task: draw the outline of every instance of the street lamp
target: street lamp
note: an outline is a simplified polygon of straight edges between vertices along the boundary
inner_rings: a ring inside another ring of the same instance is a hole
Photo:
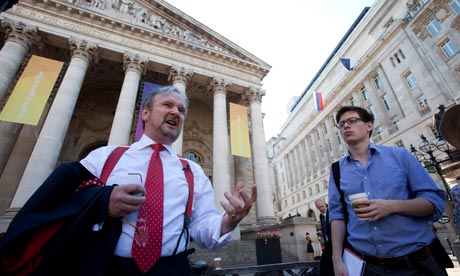
[[[446,205],[445,213],[449,219],[447,221],[442,218],[438,221],[441,223],[447,223],[450,227],[450,232],[455,234],[455,237],[459,237],[458,236],[457,228],[451,224],[454,213],[451,198],[451,189],[443,175],[441,166],[439,165],[443,162],[448,161],[453,159],[450,156],[450,149],[447,143],[439,135],[437,143],[429,142],[424,135],[419,135],[422,141],[419,145],[420,151],[415,148],[411,143],[410,150],[412,154],[416,157],[418,161],[424,164],[427,162],[430,164],[423,166],[426,168],[434,167],[435,171],[440,177],[446,191],[446,197],[448,201]],[[442,151],[448,155],[448,158],[440,161],[438,161],[434,155],[434,152],[437,150]],[[449,245],[456,256],[460,256],[460,252],[457,251],[458,249],[451,246],[448,240]],[[447,222],[450,220],[450,223]],[[460,258],[458,261],[460,262]]]
[[[440,136],[435,144],[427,139],[424,135],[419,135],[422,141],[419,145],[420,152],[411,144],[410,147],[411,152],[417,159],[420,163],[427,161],[429,162],[429,165],[425,166],[425,168],[432,167],[436,170],[436,172],[440,177],[444,187],[448,195],[447,196],[450,201],[450,187],[446,181],[442,173],[442,169],[440,165],[443,162],[451,160],[450,155],[450,149],[447,143]],[[438,161],[434,155],[434,152],[437,150],[442,151],[448,155],[448,158],[440,161]]]

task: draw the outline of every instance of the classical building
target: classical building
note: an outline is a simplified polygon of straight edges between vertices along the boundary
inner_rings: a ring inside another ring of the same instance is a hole
[[[176,151],[200,163],[214,184],[217,203],[223,196],[224,191],[231,191],[236,181],[243,181],[249,185],[257,184],[259,193],[256,206],[242,223],[241,229],[275,222],[261,108],[261,102],[264,95],[261,82],[271,68],[268,64],[162,0],[22,0],[11,9],[0,14],[0,97],[3,108],[29,59],[34,55],[63,62],[64,66],[37,125],[29,125],[0,121],[0,203],[1,231],[5,229],[9,220],[59,163],[80,159],[93,149],[106,144],[130,144],[133,140],[143,84],[175,85],[186,93],[190,101],[190,111],[185,123],[183,134],[174,145]],[[230,154],[229,121],[229,103],[247,106],[252,158],[236,157]]]
[[[445,105],[446,109],[460,101],[460,0],[434,0],[392,1],[378,0],[369,8],[365,8],[298,99],[291,104],[289,116],[278,136],[270,139],[267,148],[276,200],[275,211],[278,218],[282,219],[298,213],[302,216],[317,218],[319,214],[314,205],[314,199],[321,198],[327,199],[330,164],[340,159],[347,149],[341,138],[334,117],[339,108],[345,105],[357,105],[372,111],[376,118],[372,141],[377,144],[399,146],[411,150],[411,144],[421,158],[419,146],[422,141],[419,135],[424,135],[428,141],[437,142],[438,133],[433,124],[433,116],[439,105]],[[449,161],[441,164],[444,174],[443,179],[435,172],[430,172],[440,187],[446,188],[459,175],[457,163]],[[447,159],[445,143],[433,152],[438,161]],[[324,110],[316,110],[315,93],[322,93]],[[351,61],[349,70],[342,63],[339,58],[345,58]],[[452,165],[457,171],[447,170]]]

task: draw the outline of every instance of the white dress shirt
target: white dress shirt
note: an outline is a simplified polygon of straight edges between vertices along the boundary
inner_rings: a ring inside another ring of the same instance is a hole
[[[160,152],[164,174],[164,198],[162,250],[161,256],[169,256],[173,254],[183,227],[184,217],[188,196],[188,185],[179,159],[171,145],[164,145],[167,149]],[[190,234],[200,247],[205,247],[209,249],[218,249],[227,243],[231,238],[230,233],[220,236],[223,215],[215,208],[214,197],[211,183],[200,166],[192,161],[188,161],[194,177],[194,193],[191,222],[189,228]],[[138,183],[144,185],[149,162],[153,150],[150,146],[154,141],[145,135],[137,142],[133,143],[120,159],[108,178],[106,185]],[[83,166],[96,176],[100,177],[104,165],[109,155],[118,146],[109,146],[99,148],[93,151],[85,158],[80,161]],[[123,257],[132,257],[131,250],[135,229],[127,223],[123,223],[122,231],[114,254]],[[138,214],[138,210],[123,218],[135,226]],[[185,238],[182,236],[177,253],[185,250]]]

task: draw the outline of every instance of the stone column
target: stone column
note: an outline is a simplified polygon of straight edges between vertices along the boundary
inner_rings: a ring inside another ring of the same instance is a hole
[[[230,149],[227,116],[227,101],[226,103],[227,88],[230,83],[223,79],[216,79],[215,77],[207,88],[214,93],[213,112],[213,184],[215,200],[216,204],[221,211],[224,209],[218,204],[223,197],[224,192],[232,193],[233,191],[230,181]]]
[[[325,120],[326,126],[328,130],[328,138],[331,144],[332,150],[332,156],[333,160],[337,160],[339,156],[339,154],[336,136],[337,130],[336,132],[337,128],[333,125],[332,121],[333,117],[334,116],[328,115]]]
[[[305,150],[306,160],[306,166],[305,171],[306,169],[306,174],[307,182],[309,182],[311,177],[312,177],[312,173],[314,169],[312,160],[311,153],[312,149],[308,147],[308,135],[307,135],[303,138],[302,142],[304,146]]]
[[[321,154],[320,152],[322,162],[321,170],[324,168],[324,164],[328,164],[331,163],[331,160],[329,160],[329,147],[327,143],[325,129],[324,130],[325,124],[322,120],[318,125],[319,126],[317,129],[319,133],[320,139],[318,142],[318,145],[322,150]]]
[[[41,45],[37,27],[29,27],[22,23],[14,23],[10,21],[3,21],[2,23],[3,27],[6,27],[6,41],[3,47],[0,51],[0,66],[1,70],[0,79],[0,102],[4,98],[21,65],[24,60],[26,53],[33,47],[38,47]],[[7,162],[15,143],[22,128],[22,124],[3,121],[0,125],[0,173],[2,172]]]
[[[40,47],[40,38],[38,34],[38,29],[36,26],[32,27],[27,26],[21,22],[15,23],[8,21],[2,21],[3,27],[6,27],[6,41],[0,52],[0,66],[1,70],[0,79],[0,100],[3,100],[8,89],[24,59],[26,54],[31,48],[33,46]]]
[[[313,163],[315,164],[315,168],[313,171],[313,180],[317,178],[321,169],[322,169],[321,159],[317,142],[317,137],[316,131],[318,130],[313,130],[310,136],[312,143],[313,151],[315,159]]]
[[[90,62],[95,59],[96,55],[97,46],[86,41],[81,41],[71,38],[69,40],[72,56],[71,61],[50,109],[27,165],[24,173],[12,202],[11,208],[21,208],[31,195],[52,172],[55,168],[66,134],[82,84]]]
[[[263,118],[261,108],[261,101],[266,92],[256,88],[251,88],[246,91],[245,96],[249,101],[251,118],[252,142],[253,164],[254,181],[257,186],[258,191],[258,195],[256,203],[257,209],[257,222],[263,224],[272,224],[276,223],[274,212],[272,195],[272,191],[269,179],[269,171],[268,160],[265,151],[265,137],[263,123]]]
[[[186,95],[186,88],[187,84],[190,80],[193,74],[193,72],[183,67],[172,67],[169,73],[168,80],[168,81],[172,81],[172,85],[176,87]],[[174,143],[173,146],[177,154],[182,154],[183,138],[183,129],[180,135]]]
[[[140,78],[145,73],[148,60],[139,56],[126,53],[124,56],[124,69],[126,73],[117,106],[109,138],[108,145],[128,145],[130,141],[129,141],[135,108],[136,101]]]

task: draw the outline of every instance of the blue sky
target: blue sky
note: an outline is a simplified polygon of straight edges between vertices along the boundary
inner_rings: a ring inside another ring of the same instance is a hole
[[[287,0],[283,1],[263,0],[165,0],[169,3],[271,65],[272,69],[262,82],[266,95],[262,101],[262,110],[265,114],[264,123],[266,140],[278,134],[288,115],[287,104],[295,96],[300,96],[314,76],[349,28],[364,8],[373,4],[376,0]]]

